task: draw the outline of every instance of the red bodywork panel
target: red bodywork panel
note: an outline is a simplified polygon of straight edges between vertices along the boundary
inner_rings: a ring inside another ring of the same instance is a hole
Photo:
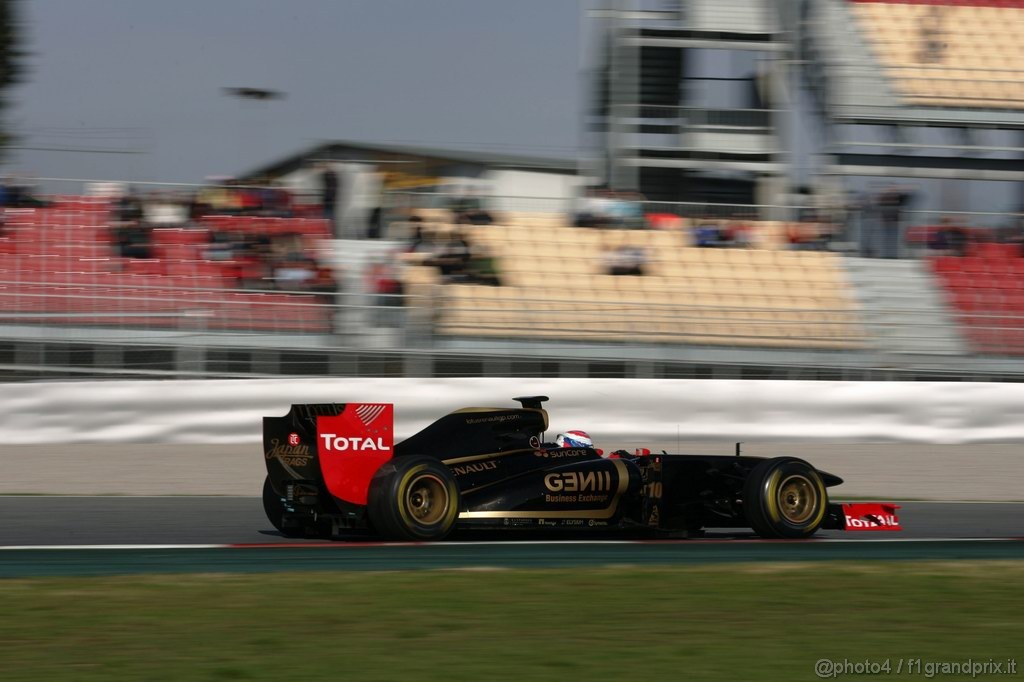
[[[898,531],[903,530],[895,511],[901,507],[891,503],[850,503],[842,505],[844,513],[845,525],[845,531]]]
[[[352,504],[366,505],[370,481],[379,468],[392,457],[394,441],[393,428],[393,404],[348,403],[338,416],[317,416],[317,447],[322,474],[328,491],[334,496]]]

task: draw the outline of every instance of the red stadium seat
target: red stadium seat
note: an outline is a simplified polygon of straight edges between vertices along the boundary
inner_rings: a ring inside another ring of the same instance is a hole
[[[938,256],[929,259],[929,263],[933,271],[937,273],[958,272],[962,271],[962,259],[954,256]]]

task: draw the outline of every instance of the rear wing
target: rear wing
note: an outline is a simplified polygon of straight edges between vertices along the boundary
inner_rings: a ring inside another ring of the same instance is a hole
[[[330,494],[352,504],[365,505],[370,482],[376,471],[394,454],[393,405],[377,403],[324,404],[292,405],[288,414],[282,417],[264,417],[263,422],[264,452],[268,474],[275,489],[280,490],[288,480],[307,480],[322,484]]]

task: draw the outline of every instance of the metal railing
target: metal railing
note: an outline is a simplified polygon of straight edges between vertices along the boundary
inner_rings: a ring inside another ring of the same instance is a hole
[[[737,128],[751,130],[766,130],[771,128],[773,117],[778,112],[764,109],[721,109],[684,106],[644,105],[618,105],[617,114],[624,117],[633,116],[643,119],[659,119],[676,123],[682,129],[697,127],[714,127]]]

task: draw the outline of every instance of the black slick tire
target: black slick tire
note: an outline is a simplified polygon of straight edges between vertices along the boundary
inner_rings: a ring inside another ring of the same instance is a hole
[[[753,468],[748,475],[744,484],[743,508],[748,522],[755,532],[762,537],[769,538],[800,539],[809,537],[815,533],[825,520],[828,503],[826,488],[819,473],[806,461],[791,457],[780,457],[763,461]]]
[[[458,488],[451,470],[442,462],[432,457],[420,456],[409,456],[394,459],[383,465],[371,480],[368,495],[368,519],[373,528],[385,538],[394,540],[435,541],[445,538],[454,527],[458,516],[460,502]]]

